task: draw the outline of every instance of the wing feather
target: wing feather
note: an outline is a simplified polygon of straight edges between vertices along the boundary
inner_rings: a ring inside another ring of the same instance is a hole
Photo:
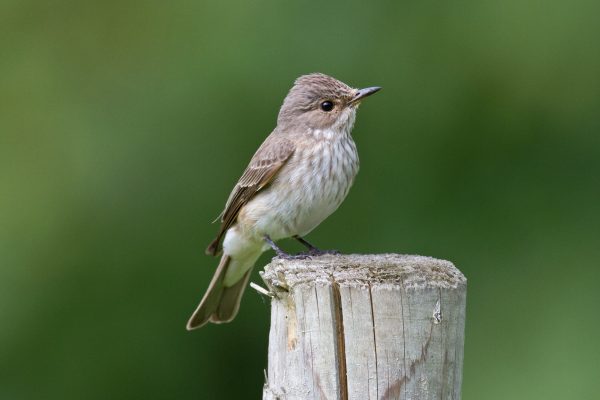
[[[293,153],[295,148],[293,144],[290,140],[276,136],[272,134],[265,141],[253,156],[249,164],[231,193],[226,204],[225,208],[220,217],[221,221],[221,225],[216,238],[206,249],[206,253],[210,255],[217,255],[220,250],[220,243],[226,231],[234,224],[241,209],[253,196],[270,183]]]

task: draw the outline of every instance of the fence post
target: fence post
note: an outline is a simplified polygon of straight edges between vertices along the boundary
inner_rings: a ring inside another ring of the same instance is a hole
[[[450,262],[427,257],[392,254],[375,255],[329,255],[303,260],[283,260],[276,257],[261,274],[272,296],[271,325],[269,340],[267,381],[263,393],[263,400],[336,399],[340,400],[393,399],[460,399],[462,376],[466,296],[466,278]]]

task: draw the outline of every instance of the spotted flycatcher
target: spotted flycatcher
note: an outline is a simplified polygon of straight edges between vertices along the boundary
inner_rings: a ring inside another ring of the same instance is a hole
[[[314,73],[298,78],[286,97],[278,115],[277,126],[257,150],[232,192],[220,217],[221,225],[216,238],[207,248],[206,253],[215,256],[222,253],[221,260],[204,296],[187,324],[187,330],[198,328],[209,322],[218,323],[230,322],[236,315],[253,266],[261,254],[272,247],[279,257],[287,258],[317,256],[324,253],[302,238],[310,232],[337,209],[346,196],[359,169],[359,162],[356,146],[351,136],[357,109],[362,99],[378,91],[379,87],[355,89],[327,75]],[[309,249],[307,253],[291,256],[284,252],[275,244],[278,239],[294,237]]]

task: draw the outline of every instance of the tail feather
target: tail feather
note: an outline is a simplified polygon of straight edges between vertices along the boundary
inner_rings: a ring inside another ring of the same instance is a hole
[[[251,267],[237,283],[230,287],[225,287],[222,291],[220,301],[215,311],[210,318],[210,322],[217,323],[226,323],[232,321],[238,313],[243,293],[248,283],[252,271]]]
[[[242,263],[236,262],[228,255],[223,255],[206,292],[197,308],[187,323],[187,330],[191,330],[199,328],[210,322],[218,324],[232,321],[236,315],[239,309],[242,296],[249,280],[255,259],[246,260]],[[245,272],[230,286],[225,286],[225,280],[228,270],[235,277],[240,269]]]
[[[223,281],[231,258],[225,254],[221,259],[219,264],[211,281],[208,288],[199,305],[192,315],[187,324],[187,330],[193,330],[201,327],[207,323],[218,308],[224,288]]]

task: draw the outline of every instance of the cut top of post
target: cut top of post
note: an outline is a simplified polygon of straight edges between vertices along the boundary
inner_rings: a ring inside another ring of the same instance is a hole
[[[388,285],[395,287],[401,286],[407,289],[434,288],[444,288],[451,289],[466,285],[466,278],[451,262],[434,258],[414,255],[386,254],[369,255],[351,254],[349,255],[329,255],[301,260],[283,260],[275,257],[261,274],[266,283],[273,288],[285,289],[306,283],[317,283],[328,284],[333,280],[339,284],[352,287],[358,287],[376,284],[380,287],[384,288]]]

